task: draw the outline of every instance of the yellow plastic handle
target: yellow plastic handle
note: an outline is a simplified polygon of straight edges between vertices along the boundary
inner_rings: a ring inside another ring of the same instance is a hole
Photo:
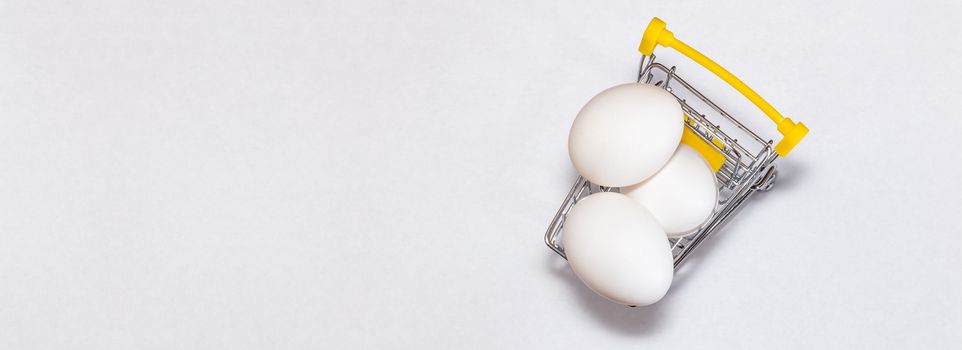
[[[773,150],[784,158],[790,151],[809,131],[807,127],[800,122],[796,123],[782,115],[752,89],[731,73],[701,53],[674,37],[673,33],[666,29],[666,23],[655,16],[651,21],[646,29],[639,47],[639,51],[648,57],[652,55],[656,45],[673,48],[701,65],[729,84],[754,104],[776,124],[778,130],[783,136]]]

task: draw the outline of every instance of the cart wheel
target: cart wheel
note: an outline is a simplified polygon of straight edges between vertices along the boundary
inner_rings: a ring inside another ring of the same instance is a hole
[[[762,192],[766,192],[771,190],[774,184],[775,180],[777,176],[777,169],[775,165],[771,165],[768,169],[755,185],[753,185],[751,189]]]

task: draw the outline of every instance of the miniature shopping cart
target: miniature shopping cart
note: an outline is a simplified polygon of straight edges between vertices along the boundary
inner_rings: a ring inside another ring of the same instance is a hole
[[[681,141],[699,151],[709,163],[715,172],[719,187],[719,201],[712,215],[695,233],[679,238],[669,239],[676,270],[695,249],[726,222],[755,192],[771,190],[777,173],[774,161],[779,157],[785,157],[789,152],[808,132],[807,127],[783,116],[743,82],[713,61],[674,37],[673,33],[667,30],[663,21],[654,17],[645,31],[639,49],[642,55],[637,81],[657,85],[671,93],[678,99],[685,114],[685,129]],[[675,67],[670,68],[656,61],[653,52],[657,45],[673,48],[703,66],[733,87],[755,105],[774,122],[783,137],[777,144],[763,138],[709,99],[675,72]],[[545,243],[561,257],[566,258],[564,247],[559,242],[567,213],[582,198],[596,192],[618,190],[614,188],[595,185],[579,176],[551,222],[544,237]],[[725,123],[726,131],[722,131],[722,125],[715,123]],[[735,133],[744,138],[739,140]]]

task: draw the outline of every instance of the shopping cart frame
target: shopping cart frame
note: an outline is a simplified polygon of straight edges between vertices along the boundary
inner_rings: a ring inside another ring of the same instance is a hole
[[[636,82],[656,85],[671,93],[678,99],[686,116],[685,127],[700,139],[700,151],[704,154],[710,153],[719,154],[725,158],[716,171],[719,195],[719,201],[709,219],[693,233],[679,238],[668,239],[674,260],[674,269],[678,269],[694,250],[729,221],[755,193],[768,191],[773,188],[777,173],[775,160],[786,155],[808,132],[807,127],[782,116],[763,99],[735,77],[706,57],[675,38],[660,19],[654,18],[645,31],[640,48],[642,55]],[[757,106],[776,123],[784,138],[776,145],[772,139],[766,140],[703,94],[690,83],[676,73],[676,66],[669,67],[658,62],[653,52],[656,45],[674,48],[701,64],[727,82]],[[598,186],[579,176],[574,183],[548,227],[544,237],[546,245],[566,260],[564,248],[560,242],[566,216],[570,209],[582,198],[596,192],[618,191],[617,188]],[[740,141],[722,130],[713,120],[722,120],[740,130],[749,139]],[[708,106],[708,115],[699,111],[687,100],[692,97],[703,106]]]

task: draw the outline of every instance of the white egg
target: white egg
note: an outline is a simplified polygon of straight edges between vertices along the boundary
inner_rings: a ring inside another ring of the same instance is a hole
[[[669,243],[657,219],[640,204],[624,195],[616,192],[600,192],[579,200],[569,212],[563,226],[562,241],[569,264],[577,276],[594,292],[614,302],[626,305],[641,306],[653,304],[665,296],[673,277],[673,260]]]
[[[643,181],[663,167],[679,143],[682,135],[684,119],[682,108],[675,97],[663,89],[649,84],[634,83],[615,86],[600,93],[591,99],[581,110],[574,121],[569,134],[568,148],[570,158],[576,170],[588,180],[595,184],[612,187],[626,186]]]
[[[657,173],[643,182],[630,186],[619,188],[622,193],[644,205],[659,221],[669,237],[680,237],[693,232],[710,218],[718,201],[718,188],[714,172],[704,157],[691,147],[681,143],[668,163]]]

